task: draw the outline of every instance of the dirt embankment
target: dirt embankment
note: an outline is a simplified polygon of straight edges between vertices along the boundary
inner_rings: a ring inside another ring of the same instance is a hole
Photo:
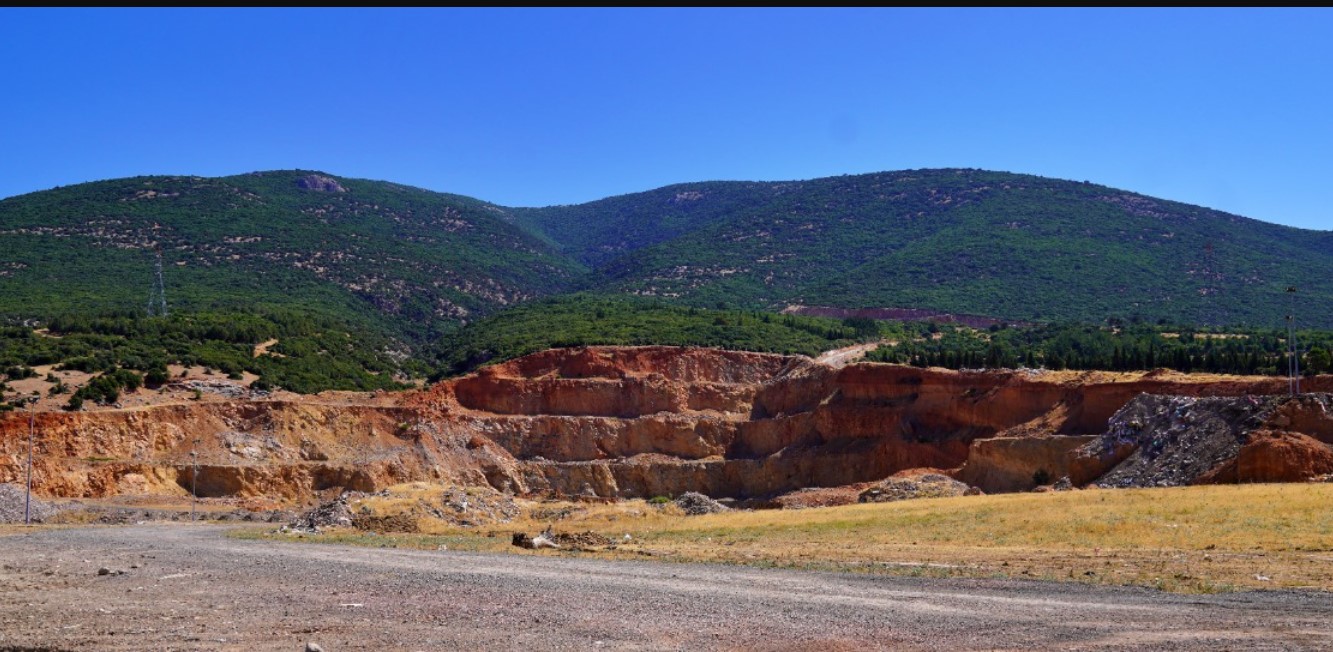
[[[375,491],[397,483],[419,480],[491,487],[521,495],[648,497],[696,491],[717,497],[744,498],[877,481],[909,468],[953,469],[955,477],[990,492],[1028,489],[1042,472],[1052,479],[1075,474],[1075,450],[1106,432],[1108,419],[1140,393],[1194,397],[1282,394],[1286,384],[1278,379],[1142,374],[1133,375],[950,371],[864,363],[836,368],[799,357],[672,347],[607,347],[545,351],[423,390],[401,394],[193,402],[78,413],[50,411],[37,414],[34,487],[43,496],[92,497],[132,494],[186,495],[195,486],[201,496],[262,496],[300,503],[344,490]],[[1298,435],[1321,439],[1333,430],[1321,417],[1302,412],[1273,427],[1269,443],[1255,446],[1235,471],[1217,470],[1213,480],[1294,476],[1324,468],[1310,463],[1293,472],[1284,461],[1301,458]],[[23,479],[28,427],[26,415],[10,414],[0,421],[0,483]],[[1306,383],[1314,392],[1333,389],[1333,376]]]

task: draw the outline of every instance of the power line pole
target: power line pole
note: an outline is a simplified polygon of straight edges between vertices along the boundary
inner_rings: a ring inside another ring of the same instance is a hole
[[[192,523],[196,520],[195,514],[198,495],[197,494],[197,478],[198,474],[197,453],[197,445],[201,440],[197,438],[192,441],[192,449],[190,454],[192,462],[192,486],[191,490],[192,496],[190,519]]]
[[[1299,394],[1299,348],[1296,341],[1295,316],[1296,297],[1297,287],[1289,286],[1286,290],[1290,297],[1290,309],[1286,318],[1288,327],[1288,353],[1289,389],[1292,396]]]
[[[147,313],[150,318],[156,314],[162,317],[167,317],[167,307],[165,297],[162,257],[162,251],[160,246],[155,246],[155,276],[147,306]]]
[[[25,499],[25,526],[31,525],[31,507],[32,473],[34,440],[35,422],[34,405],[36,401],[36,397],[31,397],[28,402],[28,408],[30,420],[28,447],[27,472]]]

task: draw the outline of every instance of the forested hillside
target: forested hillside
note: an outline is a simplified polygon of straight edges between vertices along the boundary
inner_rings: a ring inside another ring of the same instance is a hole
[[[789,304],[930,309],[1025,321],[1133,319],[1214,325],[1280,326],[1287,311],[1286,287],[1296,286],[1306,324],[1333,327],[1333,233],[1291,228],[1088,183],[981,170],[920,170],[825,178],[800,182],[687,184],[575,206],[518,212],[526,223],[540,227],[568,253],[595,267],[603,289],[659,297],[699,306],[726,305],[773,310]]]
[[[405,379],[452,373],[547,346],[595,344],[677,344],[806,354],[876,336],[915,332],[916,326],[776,315],[792,305],[955,313],[1035,326],[976,339],[902,339],[899,349],[881,348],[880,359],[954,366],[996,361],[1064,366],[1183,365],[1262,371],[1274,369],[1276,345],[1260,333],[1281,331],[1293,312],[1299,328],[1333,328],[1333,232],[1295,229],[1089,183],[979,170],[900,171],[799,181],[687,183],[573,206],[518,208],[386,182],[343,178],[312,171],[273,171],[217,178],[154,176],[84,183],[0,200],[0,318],[8,329],[0,356],[9,368],[55,363],[109,375],[122,368],[146,375],[168,364],[193,362],[299,391],[393,387]],[[1184,339],[1145,346],[1086,333],[1073,353],[1041,328],[1100,328],[1113,323],[1245,333],[1254,350],[1177,352]],[[256,345],[277,339],[273,355],[255,356]]]

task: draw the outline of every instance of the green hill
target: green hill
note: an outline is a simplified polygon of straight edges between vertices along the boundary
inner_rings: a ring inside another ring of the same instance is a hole
[[[17,367],[64,362],[110,374],[117,368],[149,370],[186,360],[232,373],[255,372],[267,382],[300,389],[388,387],[434,370],[462,370],[485,358],[569,343],[695,344],[803,353],[847,340],[847,323],[762,318],[792,305],[843,308],[899,308],[986,316],[1011,321],[1284,327],[1294,285],[1299,326],[1333,328],[1333,232],[1295,229],[1089,183],[981,170],[950,169],[890,172],[787,182],[693,182],[571,206],[516,208],[386,182],[344,178],[311,171],[273,171],[217,178],[154,176],[85,183],[0,200],[0,322],[9,328],[0,344],[0,364]],[[169,317],[149,314],[159,253]],[[254,357],[253,346],[277,338],[279,356]],[[41,325],[63,342],[32,339],[31,330]]]
[[[755,311],[713,310],[673,305],[661,301],[639,298],[575,294],[532,302],[473,323],[446,337],[438,346],[436,368],[444,375],[464,373],[488,362],[498,362],[555,347],[606,345],[648,345],[693,346],[814,356],[831,349],[853,344],[860,338],[884,336],[903,337],[905,332],[895,324],[878,325],[873,322],[775,314]]]
[[[465,321],[526,300],[568,290],[585,273],[580,265],[554,251],[549,244],[505,220],[503,209],[481,201],[384,182],[339,178],[316,172],[282,171],[217,178],[181,177],[140,177],[82,184],[5,199],[0,208],[0,316],[35,318],[67,313],[137,312],[145,309],[154,278],[155,251],[162,252],[168,310],[252,309],[258,306],[297,308],[402,336],[420,336],[439,326]]]
[[[1333,326],[1333,233],[1295,229],[1088,183],[980,170],[917,170],[778,183],[720,182],[681,185],[579,205],[513,211],[525,224],[541,229],[567,253],[594,267],[602,290],[660,297],[700,306],[726,305],[772,310],[792,304],[832,306],[919,308],[1031,321],[1070,320],[1099,322],[1114,317],[1178,323],[1277,325],[1287,310],[1286,286],[1299,286],[1301,313],[1310,325]]]

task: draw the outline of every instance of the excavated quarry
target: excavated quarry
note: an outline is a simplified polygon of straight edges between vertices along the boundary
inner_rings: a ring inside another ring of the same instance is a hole
[[[40,497],[97,498],[130,495],[186,496],[193,486],[201,497],[260,497],[293,505],[349,491],[371,492],[409,481],[490,487],[517,495],[621,498],[698,493],[740,499],[772,496],[801,489],[877,482],[906,469],[931,467],[987,492],[1030,490],[1038,479],[1069,477],[1075,485],[1144,486],[1198,482],[1294,481],[1333,471],[1333,416],[1326,394],[1287,398],[1285,379],[1191,376],[1158,372],[1128,376],[1010,371],[964,372],[864,363],[835,368],[803,357],[672,347],[592,347],[545,351],[388,399],[318,396],[189,402],[76,412],[41,411],[35,415],[34,490]],[[27,414],[10,413],[0,420],[0,483],[23,483],[29,431]],[[1305,390],[1328,393],[1333,377],[1307,379]],[[1199,423],[1205,424],[1208,454],[1194,454]]]

